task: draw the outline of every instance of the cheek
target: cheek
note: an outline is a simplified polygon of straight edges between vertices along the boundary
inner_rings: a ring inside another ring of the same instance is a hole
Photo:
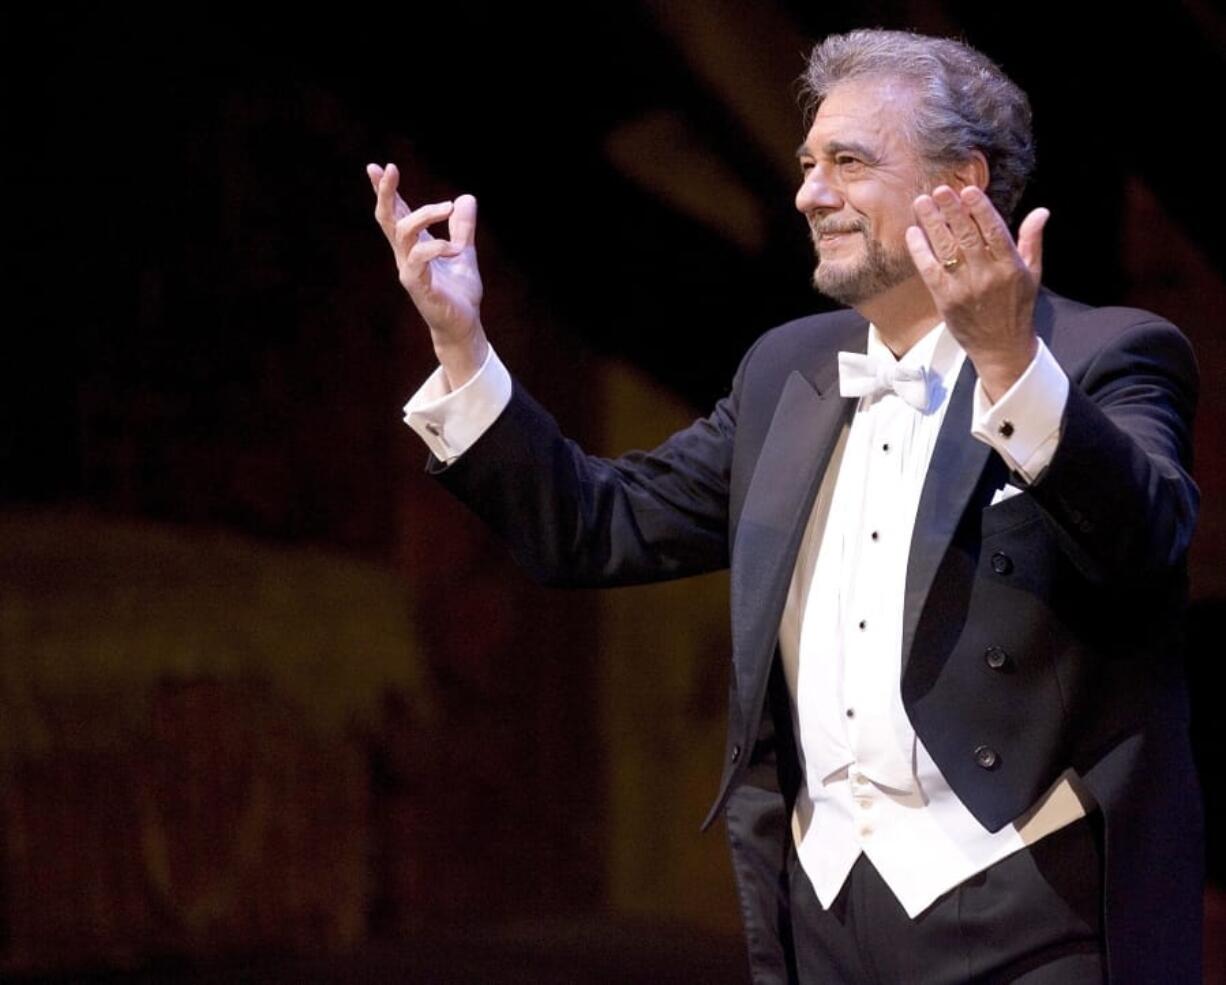
[[[888,215],[889,210],[879,190],[852,183],[849,187],[844,199],[850,208],[873,228],[880,228],[883,222],[883,218]]]
[[[902,242],[907,228],[916,222],[910,198],[904,197],[897,197],[881,203],[879,208],[874,214],[874,225],[881,237]]]

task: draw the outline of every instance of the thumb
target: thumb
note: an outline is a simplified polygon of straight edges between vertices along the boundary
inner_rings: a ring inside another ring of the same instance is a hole
[[[1017,244],[1019,253],[1028,268],[1037,280],[1041,280],[1042,266],[1042,237],[1045,226],[1050,216],[1050,210],[1041,207],[1030,212],[1022,222],[1019,228]]]
[[[452,212],[449,218],[449,236],[453,249],[457,252],[472,246],[474,242],[477,219],[477,200],[472,194],[464,194],[455,199]]]

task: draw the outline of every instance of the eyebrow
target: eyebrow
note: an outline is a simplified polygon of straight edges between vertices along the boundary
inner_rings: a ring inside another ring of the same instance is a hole
[[[842,152],[850,152],[870,162],[876,162],[878,156],[876,151],[864,144],[854,141],[829,141],[823,147],[824,152],[827,157],[833,157]],[[814,156],[804,142],[796,149],[796,157],[801,158]]]

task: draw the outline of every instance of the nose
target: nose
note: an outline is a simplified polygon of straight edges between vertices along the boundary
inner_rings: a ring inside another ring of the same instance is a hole
[[[815,165],[809,168],[804,175],[795,197],[795,208],[806,216],[818,211],[831,211],[839,209],[843,204],[841,196],[823,167]]]

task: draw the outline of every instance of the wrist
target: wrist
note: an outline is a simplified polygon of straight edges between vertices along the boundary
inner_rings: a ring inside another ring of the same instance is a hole
[[[479,323],[471,334],[462,340],[442,342],[436,341],[434,345],[434,352],[446,376],[450,390],[458,389],[480,370],[486,360],[489,350],[489,344]]]
[[[1032,362],[1038,350],[1038,336],[1031,336],[1027,341],[1025,347],[1009,353],[995,353],[988,355],[976,355],[971,357],[985,394],[991,402],[995,403],[1020,379]]]

